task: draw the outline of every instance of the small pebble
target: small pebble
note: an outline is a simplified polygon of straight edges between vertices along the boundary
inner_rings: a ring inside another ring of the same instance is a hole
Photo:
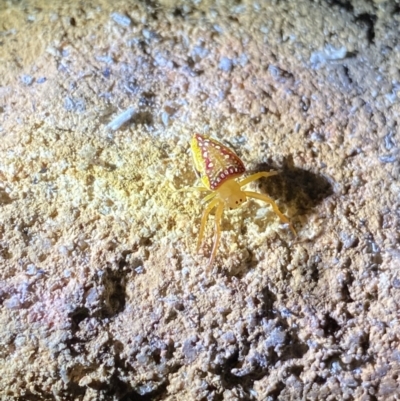
[[[115,12],[111,14],[111,17],[115,23],[116,22],[119,25],[123,27],[129,27],[131,24],[131,19],[127,16],[123,14],[116,12]]]
[[[31,275],[35,275],[37,273],[37,269],[35,265],[33,264],[28,264],[26,270],[26,274]]]
[[[33,83],[34,79],[32,76],[28,75],[23,75],[21,78],[22,83],[26,85],[26,86],[30,86]]]
[[[135,109],[132,107],[130,107],[124,111],[111,121],[107,126],[107,128],[113,131],[117,131],[120,127],[126,123],[131,120],[135,113]]]
[[[379,157],[379,160],[383,163],[387,164],[388,163],[393,163],[400,159],[399,158],[399,157],[393,154],[391,155],[384,155]]]
[[[192,51],[192,56],[196,58],[201,59],[205,58],[209,53],[209,51],[205,48],[201,46],[195,46]]]
[[[139,267],[135,268],[135,272],[138,274],[142,274],[144,271],[144,270],[143,266],[137,266]]]
[[[232,60],[226,57],[222,57],[220,60],[219,65],[219,69],[220,69],[226,72],[230,72],[232,69],[233,65]]]
[[[67,96],[64,100],[64,109],[68,111],[81,112],[85,111],[86,108],[85,103],[83,99],[73,98],[69,96]]]
[[[22,305],[18,296],[17,295],[13,295],[12,297],[4,301],[3,305],[8,309],[17,309],[21,308]]]
[[[163,112],[161,115],[161,119],[164,125],[167,126],[168,126],[169,122],[169,114],[167,112]]]
[[[148,40],[159,39],[160,37],[155,31],[147,29],[143,29],[142,32],[143,36]]]
[[[97,61],[103,62],[107,64],[112,64],[114,61],[112,57],[107,55],[103,56],[97,56],[95,57]]]

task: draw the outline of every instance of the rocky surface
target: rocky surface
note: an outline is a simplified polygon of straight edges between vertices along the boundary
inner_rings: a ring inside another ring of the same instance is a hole
[[[400,4],[396,1],[238,1],[234,2],[112,1],[58,3],[34,1],[2,2],[0,12],[0,393],[3,400],[364,400],[398,400],[400,360],[399,335],[400,270],[399,225]],[[298,230],[295,238],[266,205],[251,200],[238,210],[225,213],[222,238],[213,272],[205,272],[211,244],[211,223],[200,255],[195,248],[203,205],[199,194],[177,190],[196,184],[188,145],[192,132],[209,134],[236,150],[250,172],[275,169],[281,174],[251,186],[273,197]]]

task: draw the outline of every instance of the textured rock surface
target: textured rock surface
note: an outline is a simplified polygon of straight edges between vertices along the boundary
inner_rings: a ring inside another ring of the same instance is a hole
[[[229,6],[221,2],[114,2],[49,3],[44,1],[4,2],[0,7],[0,392],[2,399],[35,400],[384,400],[397,399],[400,366],[399,327],[400,277],[399,219],[400,7],[396,1],[239,1]],[[203,254],[196,255],[195,246],[202,207],[199,195],[176,191],[195,182],[187,144],[193,131],[208,133],[235,149],[251,171],[279,169],[281,174],[252,186],[271,195],[292,220],[299,234],[295,239],[265,204],[250,201],[239,210],[225,213],[222,240],[213,274],[204,273],[211,242],[211,224]]]

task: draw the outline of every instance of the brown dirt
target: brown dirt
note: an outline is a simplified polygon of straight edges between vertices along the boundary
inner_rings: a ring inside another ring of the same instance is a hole
[[[273,1],[203,2],[145,1],[52,2],[27,0],[0,4],[0,394],[3,400],[364,400],[399,400],[400,349],[399,344],[400,265],[399,224],[400,7],[396,1]],[[236,150],[250,172],[277,169],[281,173],[252,187],[273,197],[297,229],[296,239],[265,204],[250,200],[238,210],[225,212],[222,239],[213,272],[205,272],[211,244],[211,223],[200,255],[194,250],[203,206],[199,194],[177,191],[196,184],[188,143],[193,132],[207,133]],[[130,107],[134,110],[127,122],[115,129],[115,118]]]

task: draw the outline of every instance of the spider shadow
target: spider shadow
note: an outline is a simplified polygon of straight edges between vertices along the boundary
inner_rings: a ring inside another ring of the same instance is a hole
[[[305,215],[310,214],[313,208],[314,208],[325,199],[334,194],[333,185],[326,177],[306,170],[295,167],[291,158],[287,158],[279,165],[273,162],[263,163],[257,164],[255,168],[247,172],[251,174],[263,171],[278,171],[277,175],[266,178],[262,178],[254,183],[258,186],[258,191],[267,195],[279,203],[296,210],[296,215]],[[230,274],[239,278],[249,270],[257,265],[258,261],[254,260],[250,254],[250,258],[245,262],[246,268],[239,273]]]
[[[307,214],[320,203],[334,193],[332,183],[324,176],[313,172],[294,167],[292,157],[284,158],[282,165],[278,166],[272,163],[261,163],[257,165],[254,172],[275,170],[279,172],[276,176],[265,178],[259,180],[259,188],[260,192],[266,193],[275,200],[278,200],[287,205],[293,205],[297,211],[297,214],[303,215]]]
[[[257,185],[258,192],[266,194],[276,201],[290,209],[293,208],[296,215],[306,215],[311,213],[313,209],[325,199],[334,194],[333,186],[329,179],[320,174],[295,167],[292,158],[288,157],[283,160],[280,164],[272,162],[262,163],[257,164],[254,169],[248,171],[249,174],[265,171],[278,171],[277,175],[257,180],[253,185]],[[228,276],[242,277],[249,270],[257,266],[260,261],[254,260],[250,252],[249,260],[243,262],[246,267],[238,272],[234,272]]]

